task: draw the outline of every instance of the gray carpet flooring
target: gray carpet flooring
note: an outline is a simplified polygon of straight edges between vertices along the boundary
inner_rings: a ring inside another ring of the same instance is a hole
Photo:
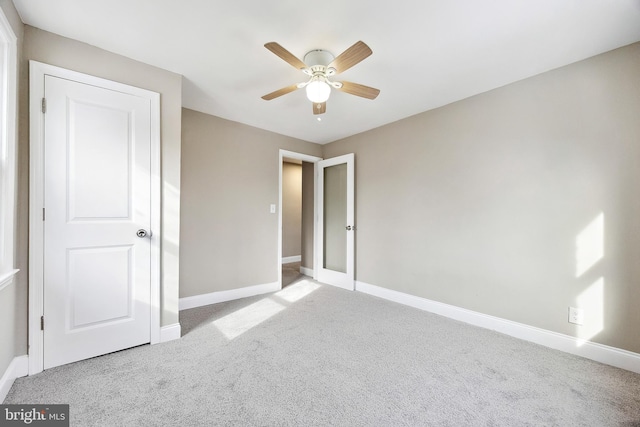
[[[47,370],[41,374],[16,380],[4,403],[70,403],[71,426],[517,426],[640,426],[640,375],[605,365],[359,293],[322,285],[303,279],[276,293],[182,311],[180,317],[184,336],[179,340],[152,346],[143,346]]]

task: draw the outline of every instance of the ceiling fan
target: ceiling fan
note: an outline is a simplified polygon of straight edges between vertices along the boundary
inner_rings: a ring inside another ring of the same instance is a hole
[[[304,55],[303,62],[276,42],[270,42],[263,45],[269,50],[294,67],[310,77],[307,81],[285,87],[263,96],[261,98],[268,101],[302,88],[306,89],[307,98],[313,102],[313,114],[322,114],[326,112],[326,102],[330,95],[332,87],[343,92],[369,99],[375,99],[381,90],[359,84],[345,81],[339,82],[329,80],[335,75],[343,72],[357,64],[372,54],[372,50],[363,41],[359,41],[335,58],[330,52],[320,49],[313,50]]]

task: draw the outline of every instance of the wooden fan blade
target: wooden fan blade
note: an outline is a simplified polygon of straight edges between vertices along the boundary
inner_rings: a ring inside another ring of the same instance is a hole
[[[271,100],[294,91],[298,89],[298,85],[297,84],[293,84],[293,85],[288,86],[275,91],[266,95],[262,96],[262,99],[267,100]]]
[[[303,69],[307,68],[306,64],[296,57],[291,53],[276,42],[269,42],[264,45],[266,48],[294,67],[297,69]]]
[[[359,84],[344,81],[340,83],[342,83],[342,87],[337,89],[350,94],[369,99],[375,99],[379,94],[381,90],[374,88]]]
[[[326,111],[326,102],[322,103],[313,103],[313,112],[315,115],[324,114]]]
[[[336,73],[341,73],[352,67],[372,54],[372,50],[362,41],[358,41],[333,60],[327,67],[336,69]]]

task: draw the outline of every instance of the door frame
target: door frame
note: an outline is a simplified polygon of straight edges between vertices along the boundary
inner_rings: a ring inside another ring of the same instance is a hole
[[[43,219],[44,199],[44,115],[42,111],[42,100],[45,94],[44,79],[48,75],[138,96],[150,100],[151,106],[151,163],[150,167],[151,179],[151,229],[153,233],[151,240],[151,300],[150,339],[151,345],[160,342],[161,317],[160,312],[160,253],[161,231],[160,225],[161,193],[160,141],[160,97],[158,93],[124,84],[46,64],[31,60],[29,64],[29,87],[30,91],[29,104],[30,140],[29,173],[29,253],[28,308],[29,306],[28,323],[29,338],[28,342],[29,376],[43,371],[44,353],[44,334],[40,326],[44,300],[44,223]]]
[[[279,151],[279,163],[278,168],[279,172],[278,199],[278,255],[277,259],[278,265],[277,269],[278,273],[278,289],[282,289],[282,230],[283,226],[282,217],[282,199],[283,171],[283,164],[284,158],[290,158],[314,164],[314,217],[313,226],[314,230],[313,234],[314,238],[314,251],[313,262],[314,280],[317,276],[317,271],[316,267],[317,255],[316,245],[317,239],[317,202],[318,198],[317,187],[317,162],[324,159],[318,157],[304,154],[281,149]]]

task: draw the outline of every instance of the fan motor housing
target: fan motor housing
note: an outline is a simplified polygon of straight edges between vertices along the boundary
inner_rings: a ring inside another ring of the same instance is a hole
[[[329,64],[334,60],[334,55],[329,52],[325,50],[319,49],[315,49],[305,54],[303,61],[309,68],[313,68],[315,66],[321,66],[325,67]]]

